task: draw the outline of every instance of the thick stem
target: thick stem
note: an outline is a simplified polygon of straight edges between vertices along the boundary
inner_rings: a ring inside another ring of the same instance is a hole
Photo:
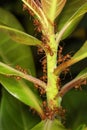
[[[51,50],[52,48],[53,54],[54,55],[50,55],[48,52],[47,57],[47,79],[48,79],[46,92],[47,96],[48,107],[51,109],[55,108],[53,107],[58,107],[58,101],[59,100],[55,99],[55,96],[58,92],[57,81],[58,75],[57,77],[54,73],[54,70],[57,66],[57,46],[58,48],[56,41],[55,42],[55,37],[56,36],[52,35],[50,37],[50,43],[49,43]]]

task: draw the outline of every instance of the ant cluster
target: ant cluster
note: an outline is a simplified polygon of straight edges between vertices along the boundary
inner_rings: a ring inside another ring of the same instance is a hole
[[[43,76],[39,79],[41,79],[45,82],[47,82],[47,62],[45,57],[41,62],[42,66]]]
[[[71,55],[70,54],[66,54],[65,57],[62,53],[63,51],[63,47],[61,46],[59,46],[58,55],[58,64],[64,63],[65,62],[69,60],[70,58],[71,60]]]
[[[71,59],[71,55],[69,54],[63,55],[63,47],[59,45],[58,51],[58,55],[57,53],[58,57],[57,64],[60,65],[66,62]],[[59,92],[61,88],[61,83],[62,85],[61,80],[64,80],[68,72],[69,73],[70,73],[71,78],[72,77],[70,71],[70,69],[69,68],[65,68],[62,72],[60,76],[58,77],[57,81],[57,85],[59,88],[58,87]]]
[[[43,76],[39,78],[45,82],[47,82],[47,64],[46,59],[45,52],[50,53],[50,55],[54,55],[53,54],[50,48],[51,47],[47,44],[49,41],[49,40],[47,36],[42,34],[42,27],[40,22],[35,16],[33,12],[29,9],[28,10],[28,6],[27,8],[25,4],[23,8],[27,10],[29,14],[33,17],[33,25],[36,27],[34,28],[35,30],[36,31],[40,34],[38,35],[41,36],[42,44],[43,44],[43,48],[38,47],[37,53],[41,55],[40,56],[44,57],[42,58],[41,58],[40,62],[41,62],[43,74]],[[45,90],[39,86],[35,84],[35,86],[39,91],[41,95],[44,95],[45,94]],[[41,4],[39,0],[34,0],[35,3],[40,7],[41,7]],[[27,1],[30,2],[29,0]]]
[[[46,94],[46,91],[42,88],[36,84],[34,84],[35,88],[37,89],[40,94],[40,96],[42,96]]]
[[[42,34],[42,27],[40,21],[36,18],[34,13],[24,4],[23,7],[23,9],[28,11],[28,12],[33,18],[33,23],[35,27],[35,31],[39,32],[40,33],[43,46],[44,50],[42,48],[38,48],[38,54],[43,55],[45,55],[45,54],[45,52],[50,54],[52,57],[53,53],[50,47],[47,43],[49,42],[49,38],[45,35]],[[43,71],[43,77],[42,75],[41,79],[46,82],[47,81],[47,77],[46,74],[47,76],[46,71],[47,71],[46,68],[47,67],[46,64],[46,60],[45,56],[43,57],[45,58],[41,58],[44,60],[41,60],[42,64],[41,62]],[[32,1],[28,0],[27,1],[29,4],[31,1],[31,5],[34,4],[34,1],[36,5],[41,8],[41,4],[40,0],[36,0]]]
[[[40,7],[41,7],[41,3],[40,0],[26,0],[29,4],[30,2],[32,6],[32,2],[33,4],[34,2]]]
[[[56,118],[62,118],[60,119],[65,120],[65,114],[66,110],[62,108],[62,106],[58,108],[59,107],[53,107],[55,108],[51,109],[47,106],[47,101],[43,101],[42,106],[43,104],[44,115],[45,116],[41,117],[43,121],[44,120],[48,119],[52,120]],[[30,107],[29,110],[31,112],[34,114],[38,114],[35,109]]]
[[[33,20],[33,24],[35,27],[35,31],[39,32],[40,34],[42,30],[42,27],[39,21],[39,20],[34,18]]]
[[[47,59],[46,59],[46,53],[49,53],[52,56],[53,55],[53,52],[51,50],[50,46],[48,45],[49,40],[48,37],[44,35],[41,36],[42,43],[44,46],[45,49],[43,50],[43,48],[38,48],[38,54],[42,55],[43,56],[40,61],[42,66],[43,76],[40,79],[43,80],[44,82],[47,82]],[[47,52],[45,53],[45,52]]]
[[[35,30],[36,31],[40,33],[41,33],[41,38],[43,45],[44,43],[44,48],[46,52],[50,53],[50,54],[52,57],[53,53],[50,47],[47,43],[49,42],[49,38],[45,35],[42,35],[42,26],[40,22],[35,16],[35,14],[31,11],[33,10],[30,10],[24,3],[23,8],[25,10],[27,10],[31,17],[32,15],[33,19],[33,25],[36,27],[34,28]],[[40,8],[41,6],[40,0],[34,0],[35,4],[36,3]],[[27,2],[30,2],[30,0],[27,0]],[[31,4],[32,4],[32,3],[31,2]]]
[[[35,27],[35,31],[40,32],[42,31],[42,27],[38,19],[34,17],[36,16],[35,15],[32,10],[28,8],[24,3],[23,5],[23,10],[27,10],[31,17],[32,16],[34,18],[33,21],[33,23]],[[28,3],[31,3],[31,5],[35,6],[34,5],[34,3],[39,7],[41,7],[41,4],[39,0],[34,0],[32,4],[32,2],[33,1],[27,0]]]
[[[29,14],[33,17],[34,17],[34,15],[33,11],[28,8],[24,3],[23,5],[23,9],[24,11],[27,10]]]
[[[45,43],[49,40],[46,36],[42,36],[42,27],[40,22],[35,16],[33,12],[24,4],[23,7],[23,9],[28,11],[28,12],[33,18],[33,25],[35,26],[34,30],[35,28],[35,31],[39,32],[41,36],[42,44],[44,44],[44,47],[46,51],[50,51],[50,47]],[[46,60],[44,57],[42,61],[41,59],[43,71],[44,75],[40,78],[46,82],[47,77],[46,76]],[[45,54],[43,49],[39,47],[38,48],[38,54],[43,55]],[[35,0],[32,2],[35,2],[40,8],[41,6],[41,4],[39,0]],[[36,85],[35,86],[35,87],[40,89],[40,87]],[[43,90],[40,90],[40,93],[43,93]],[[27,2],[29,2],[31,1],[27,0]],[[32,4],[33,3],[31,3],[31,4]]]
[[[15,68],[19,71],[25,73],[23,74],[27,74],[27,70],[22,68],[22,67],[18,65],[17,64]],[[18,76],[17,77],[16,75],[16,79],[19,80],[22,78]]]
[[[40,0],[34,0],[36,4],[40,7],[41,7],[41,3]]]
[[[27,70],[22,68],[21,66],[17,65],[16,65],[15,69],[16,69],[21,72],[25,74],[27,74]],[[11,77],[17,79],[15,80],[20,80],[22,78],[19,76],[7,75],[6,76],[6,77],[10,77],[11,79]]]
[[[33,17],[33,23],[35,27],[35,31],[39,32],[40,34],[43,46],[43,48],[38,47],[38,54],[42,55],[43,56],[40,61],[42,66],[43,76],[39,78],[42,80],[47,83],[47,61],[45,52],[50,54],[50,56],[53,56],[54,54],[50,47],[48,43],[50,42],[48,36],[42,34],[42,27],[40,21],[36,18],[34,13],[29,9],[28,8],[25,4],[23,8],[27,10],[29,14]],[[49,108],[46,101],[43,101],[43,106],[46,119],[47,118],[52,120],[57,114],[62,117],[64,116],[65,110],[64,111],[61,107],[59,108],[55,107],[52,109]],[[60,46],[59,45],[58,58],[58,64],[60,64],[70,59],[71,58],[69,54],[68,54],[64,56],[63,56],[62,52],[63,48]],[[45,90],[36,84],[35,83],[35,88],[39,90],[41,96],[45,95],[46,91],[45,93]],[[41,9],[41,5],[40,0],[34,0],[34,1]],[[60,77],[58,80],[58,87],[60,83]],[[52,25],[54,26],[54,29],[56,29],[56,24]],[[31,2],[28,0],[27,0],[27,2]],[[68,69],[67,71],[69,71]]]
[[[42,69],[42,76],[40,78],[42,81],[47,82],[47,62],[44,50],[42,48],[38,48],[37,52],[39,56],[39,53],[41,57],[42,55],[42,57],[39,62],[41,63]],[[43,88],[35,84],[35,86],[39,91],[41,96],[45,94],[46,92]]]
[[[56,117],[57,117],[57,115],[61,117],[63,120],[65,117],[65,109],[64,109],[61,107],[57,108],[59,107],[53,107],[55,108],[51,109],[47,106],[47,102],[45,101],[43,101],[43,105],[45,116],[45,118],[52,120]]]
[[[58,55],[58,63],[57,61],[58,65],[59,65],[71,59],[71,55],[69,54],[63,55],[63,47],[61,46],[59,46]],[[70,71],[69,68],[67,68],[63,70],[62,74],[64,74],[64,78],[69,71]]]

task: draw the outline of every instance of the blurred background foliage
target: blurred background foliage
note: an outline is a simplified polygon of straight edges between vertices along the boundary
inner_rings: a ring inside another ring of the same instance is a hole
[[[65,121],[64,121],[66,126],[69,128],[72,127],[73,129],[73,130],[81,124],[87,124],[87,85],[83,86],[78,90],[79,89],[73,89],[68,92],[63,98],[62,105],[66,110]],[[23,11],[22,7],[22,3],[21,0],[0,0],[0,7],[1,7],[7,10],[11,11],[12,14],[14,14],[24,28],[26,32],[34,36],[39,38],[39,34],[35,31],[35,27],[33,26],[32,17],[26,12],[28,11]],[[83,44],[84,42],[87,38],[87,14],[86,14],[73,33],[66,39],[62,41],[61,41],[60,45],[63,46],[63,53],[64,55],[68,53],[69,54],[73,55]],[[69,81],[75,77],[80,71],[86,67],[87,67],[87,59],[85,59],[81,61],[70,67],[70,69],[69,73],[65,75],[61,75],[61,79],[63,84]],[[36,53],[37,49],[36,48],[32,48],[33,53],[36,67],[36,71],[38,76],[41,75],[41,66],[40,62],[41,56],[38,56]]]

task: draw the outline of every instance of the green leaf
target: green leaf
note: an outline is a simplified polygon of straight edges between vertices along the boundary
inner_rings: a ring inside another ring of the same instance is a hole
[[[71,128],[71,130],[77,130],[77,128],[83,128],[81,127],[85,128],[82,126],[86,126],[83,124],[87,124],[87,118],[86,114],[87,116],[87,110],[86,112],[87,108],[87,90],[86,86],[87,88],[87,84],[84,89],[80,90],[73,89],[66,94],[63,98],[62,103],[62,107],[66,110],[66,114],[67,116],[65,125],[67,128]]]
[[[86,68],[80,72],[77,76],[77,78],[81,78],[80,77],[84,79],[87,78],[87,68]]]
[[[0,32],[0,61],[4,62],[5,63],[14,67],[14,68],[18,65],[27,70],[29,74],[30,73],[32,73],[30,74],[35,75],[34,63],[31,50],[28,46],[18,44],[10,39],[6,34]]]
[[[87,129],[86,125],[81,125],[75,130],[87,130]]]
[[[42,115],[43,111],[42,113],[41,103],[40,100],[34,92],[30,89],[29,88],[29,87],[24,81],[20,80],[19,81],[14,79],[15,78],[7,78],[6,76],[0,75],[0,82],[8,92],[16,98],[18,99],[27,105],[28,105],[33,108],[40,114]]]
[[[27,107],[22,103],[17,100],[17,99],[10,95],[9,94],[8,92],[4,90],[3,92],[3,96],[1,102],[0,118],[0,130],[12,130],[10,129],[15,130],[29,130],[38,123],[40,119],[39,118],[36,114],[32,114],[32,113],[33,112],[29,111],[29,107]]]
[[[24,30],[20,23],[18,21],[13,14],[10,14],[12,13],[2,8],[0,8],[0,24],[8,26],[16,29],[24,31],[22,30]],[[4,17],[3,18],[3,16],[4,16]],[[12,20],[9,20],[10,19]],[[16,24],[13,24],[14,23]]]
[[[10,36],[11,39],[21,44],[29,45],[36,46],[42,46],[41,41],[40,41],[34,37],[29,35],[28,34],[23,32],[24,31],[20,31],[16,29],[12,28],[6,26],[0,25],[0,31],[3,32],[1,31],[5,32],[8,36]]]
[[[1,62],[0,63],[0,74],[9,75],[9,76],[13,75],[20,76],[22,75],[22,72],[19,71]]]
[[[16,69],[13,68],[1,62],[0,62],[0,74],[2,74],[8,77],[13,76],[13,78],[16,78],[17,79],[17,76],[19,79],[22,78],[27,80],[31,82],[37,84],[45,89],[46,88],[46,84],[42,81],[38,79],[31,75],[26,74],[26,70],[25,73],[24,72],[21,72],[21,70],[20,71]],[[22,69],[21,67],[18,66],[18,68],[21,68]],[[18,76],[19,76],[19,77]]]
[[[66,0],[41,0],[42,7],[45,14],[48,19],[52,22],[53,22],[58,15],[59,15],[63,8],[66,2]]]
[[[30,73],[35,76],[35,72],[34,63],[31,51],[29,47],[27,46],[18,44],[10,39],[7,35],[2,32],[0,32],[0,61],[15,67],[18,65],[25,69]],[[30,106],[35,108],[39,113],[43,113],[40,111],[42,111],[41,104],[41,99],[39,95],[38,97],[38,93],[35,89],[33,85],[29,82],[27,82],[24,80],[17,81],[16,79],[12,78],[7,78],[6,76],[0,75],[0,81],[2,85],[3,83],[3,87],[5,87],[8,91],[11,94],[23,102],[29,105]],[[8,21],[7,24],[9,23],[11,19],[9,14],[6,20],[4,16],[2,20],[1,20],[3,25],[3,20],[4,22]],[[14,28],[14,23],[15,25],[14,21],[13,24],[14,22],[13,26]],[[34,100],[34,103],[31,101]],[[17,25],[17,20],[16,22]],[[22,95],[23,93],[23,97]],[[31,94],[31,98],[30,96]],[[36,107],[35,106],[36,103]]]
[[[61,123],[61,122],[55,119],[56,120],[48,120],[50,119],[42,121],[33,128],[30,130],[66,130],[62,124]]]
[[[75,63],[87,57],[87,40],[80,49],[76,52],[72,58],[71,57],[72,62],[76,62]]]
[[[67,2],[64,9],[63,10],[58,19],[58,30],[57,39],[59,34],[60,35],[61,34],[62,39],[63,39],[69,36],[70,34],[75,28],[78,23],[82,18],[87,11],[87,0],[75,0],[77,1],[70,0],[72,1],[67,0]]]
[[[29,1],[23,0],[22,0],[23,2],[26,6],[25,8],[28,10],[30,10],[35,14],[32,16],[36,16],[41,24],[42,24],[42,28],[46,29],[47,25],[48,27],[48,22],[46,18],[42,9],[41,8],[40,2],[38,0],[37,3],[33,0],[27,0]]]

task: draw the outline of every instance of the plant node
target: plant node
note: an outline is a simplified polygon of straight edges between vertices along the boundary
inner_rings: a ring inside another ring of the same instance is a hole
[[[66,113],[65,108],[64,110],[61,106],[59,107],[55,107],[52,109],[49,108],[46,101],[43,101],[43,107],[45,115],[45,119],[49,119],[52,120],[56,118],[54,117],[59,117],[63,119],[65,119],[65,111]]]

